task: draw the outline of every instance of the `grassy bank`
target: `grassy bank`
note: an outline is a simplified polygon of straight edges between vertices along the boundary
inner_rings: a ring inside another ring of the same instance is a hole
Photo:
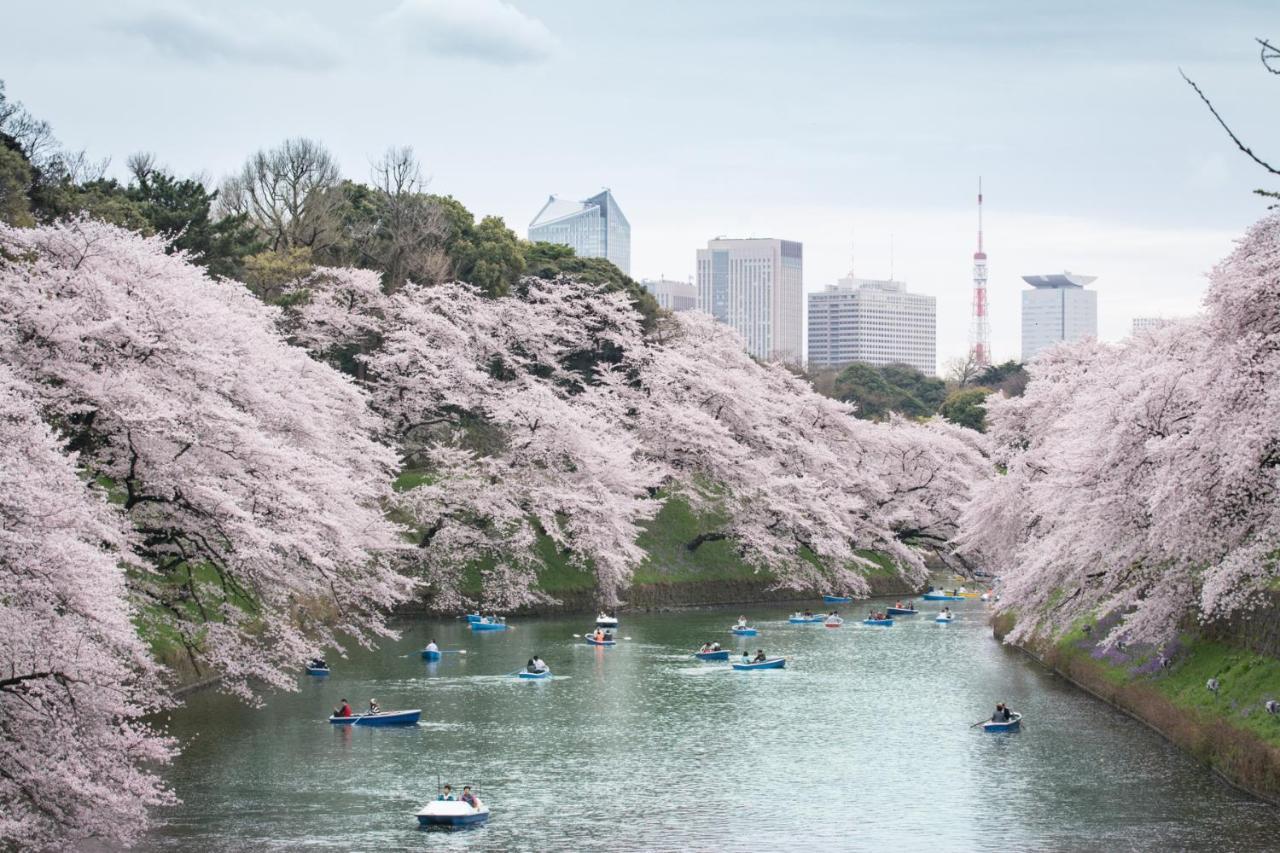
[[[1104,650],[1093,637],[1102,630],[1086,633],[1082,625],[1055,643],[1032,644],[1024,649],[1074,683],[1139,719],[1238,786],[1280,805],[1280,715],[1268,714],[1263,705],[1268,699],[1280,699],[1280,660],[1192,634],[1183,635],[1165,662],[1151,649]],[[1004,637],[1013,625],[1007,616],[993,624],[997,637]],[[1220,689],[1215,693],[1206,688],[1209,679],[1217,679]]]

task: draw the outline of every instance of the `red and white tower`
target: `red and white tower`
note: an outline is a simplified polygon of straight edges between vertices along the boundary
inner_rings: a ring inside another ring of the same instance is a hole
[[[979,177],[978,192],[978,217],[977,250],[973,256],[973,284],[970,338],[970,351],[977,365],[986,366],[991,365],[990,338],[990,329],[988,315],[987,280],[987,258],[983,246],[982,207],[983,201],[981,179]]]

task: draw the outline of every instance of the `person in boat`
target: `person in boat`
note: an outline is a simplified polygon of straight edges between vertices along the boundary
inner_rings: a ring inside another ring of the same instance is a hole
[[[767,660],[765,653],[762,649],[758,649],[755,657],[752,662],[757,663],[763,662]]]
[[[532,660],[533,672],[546,672],[549,668],[547,664],[536,654]]]
[[[1010,721],[1012,718],[1014,713],[1011,709],[1006,703],[1002,703],[1003,713],[1003,721],[1006,722]]]
[[[341,706],[334,711],[334,716],[341,717],[349,717],[353,715],[351,707],[347,699],[343,698],[341,701]]]
[[[604,637],[605,641],[614,641],[614,632],[610,629],[606,629],[604,633]]]
[[[369,702],[369,709],[368,713],[372,715],[380,713],[381,711],[380,707],[376,699],[371,698]]]
[[[998,703],[994,712],[991,718],[991,722],[999,723],[1006,721],[1007,717],[1005,716],[1006,710],[1003,703]]]
[[[595,632],[592,638],[597,642],[602,642],[606,639],[604,629],[597,627]]]
[[[425,647],[425,651],[432,652],[438,652],[439,648],[437,644],[433,638]]]
[[[711,651],[718,651],[722,650],[719,642],[713,642],[711,647]]]
[[[737,627],[741,628],[745,628],[747,625],[747,620],[745,615],[739,615],[737,622]]]
[[[471,787],[468,785],[464,785],[463,792],[460,798],[460,800],[477,810],[480,808],[480,802],[471,791]]]
[[[748,653],[745,649],[742,653],[740,662],[743,664],[748,664],[752,662],[751,658]]]
[[[527,663],[526,668],[528,672],[533,673],[537,671],[535,665],[534,658],[530,658]]]
[[[707,653],[711,651],[711,646],[709,642],[704,642],[698,651],[699,654],[703,654]]]
[[[308,664],[310,668],[324,669],[329,669],[328,665],[324,658],[320,657],[313,657]]]
[[[447,783],[443,785],[442,792],[439,794],[437,799],[441,801],[454,801],[455,798],[452,792],[451,784]]]

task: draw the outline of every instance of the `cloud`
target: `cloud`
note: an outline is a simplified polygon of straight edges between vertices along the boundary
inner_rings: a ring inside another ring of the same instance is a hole
[[[118,22],[118,28],[143,39],[158,51],[184,61],[209,64],[220,63],[272,66],[301,70],[321,70],[336,66],[340,55],[326,37],[294,21],[286,22],[254,15],[251,19],[228,22],[211,19],[188,9],[178,7],[151,10]]]
[[[551,56],[557,45],[556,39],[541,21],[527,15],[504,0],[404,0],[386,19],[387,24],[396,30],[406,46],[434,54],[468,58],[490,63],[507,65],[540,62]]]

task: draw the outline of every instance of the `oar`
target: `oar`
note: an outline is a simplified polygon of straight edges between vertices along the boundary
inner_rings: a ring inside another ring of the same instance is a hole
[[[972,728],[990,721],[990,720],[985,718],[971,725],[970,728]]]

